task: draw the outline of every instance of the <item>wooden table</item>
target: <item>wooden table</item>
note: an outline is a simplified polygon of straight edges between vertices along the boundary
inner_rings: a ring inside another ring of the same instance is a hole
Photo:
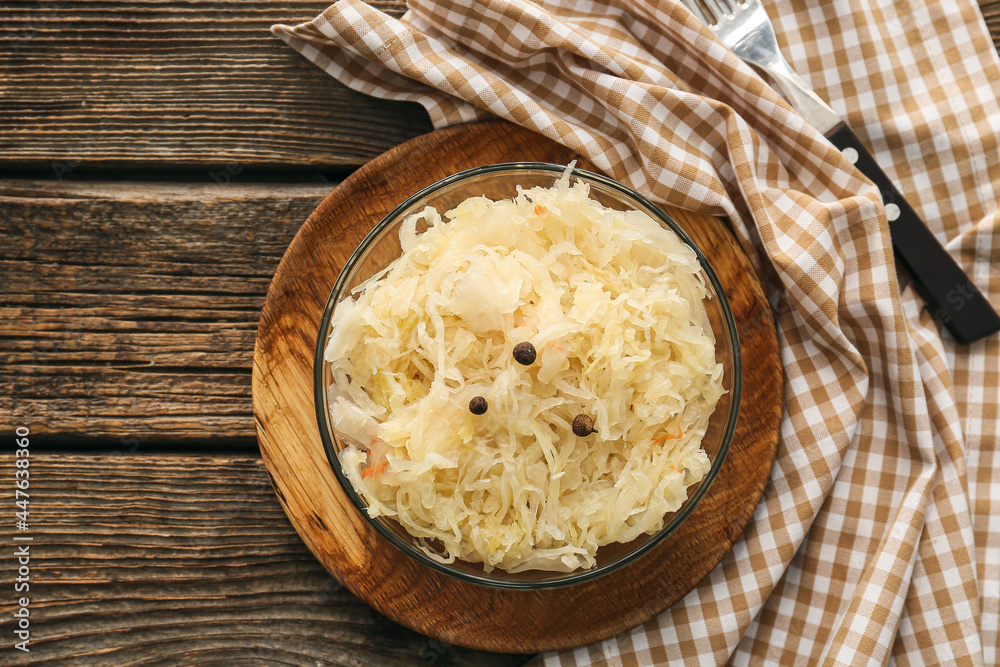
[[[290,239],[317,203],[349,172],[397,143],[432,129],[426,115],[417,105],[381,102],[349,91],[267,33],[271,23],[308,20],[325,7],[325,2],[197,0],[0,2],[0,281],[5,295],[0,303],[0,411],[5,453],[0,461],[9,515],[14,513],[14,428],[30,428],[30,512],[27,532],[18,532],[12,515],[0,523],[3,552],[0,604],[0,664],[58,661],[66,665],[176,664],[391,665],[520,665],[527,657],[483,654],[428,640],[377,615],[333,580],[303,546],[274,497],[257,448],[250,402],[250,369],[257,319],[269,281]],[[13,650],[16,561],[13,537],[30,536],[30,593],[31,633],[30,654]],[[995,43],[1000,43],[1000,0],[981,2]],[[401,1],[372,2],[398,16]]]

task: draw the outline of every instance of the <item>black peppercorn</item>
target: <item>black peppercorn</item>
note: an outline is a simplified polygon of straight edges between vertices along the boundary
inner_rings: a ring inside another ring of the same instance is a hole
[[[584,414],[578,414],[574,419],[572,425],[572,429],[575,434],[580,437],[585,437],[593,433],[597,432],[594,426],[593,420],[588,416]]]
[[[488,410],[488,404],[485,398],[481,396],[475,396],[470,400],[469,409],[474,415],[482,415]]]
[[[536,351],[533,345],[529,342],[521,342],[514,346],[513,351],[513,358],[519,363],[526,366],[532,364],[536,358]]]

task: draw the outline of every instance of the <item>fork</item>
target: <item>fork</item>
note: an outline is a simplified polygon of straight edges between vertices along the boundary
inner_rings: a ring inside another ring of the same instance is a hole
[[[1000,316],[945,249],[887,176],[861,141],[839,116],[790,66],[780,51],[772,24],[760,0],[682,0],[683,4],[741,59],[767,73],[790,105],[839,149],[849,161],[878,187],[884,204],[892,242],[897,258],[911,276],[914,286],[924,299],[932,316],[950,331],[958,343],[968,344],[1000,331]]]

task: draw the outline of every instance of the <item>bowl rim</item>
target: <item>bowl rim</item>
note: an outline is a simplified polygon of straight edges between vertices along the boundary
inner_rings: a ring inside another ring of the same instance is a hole
[[[733,440],[740,410],[742,387],[742,362],[740,344],[734,316],[722,286],[708,259],[689,235],[660,207],[636,191],[601,174],[554,163],[525,161],[492,164],[463,170],[429,185],[408,197],[383,217],[361,241],[342,267],[327,299],[317,334],[314,362],[314,402],[319,430],[328,462],[343,491],[368,524],[392,545],[417,562],[445,575],[469,583],[495,589],[518,590],[544,590],[588,582],[627,566],[651,551],[678,528],[693,512],[707,493],[724,463]],[[673,516],[663,528],[637,549],[613,562],[587,570],[563,573],[551,580],[504,581],[457,570],[435,560],[397,535],[378,520],[368,515],[367,506],[342,470],[332,438],[327,413],[328,391],[324,376],[325,364],[324,353],[332,315],[350,272],[384,230],[405,210],[417,200],[457,182],[482,175],[509,172],[539,171],[552,173],[557,179],[569,169],[571,176],[596,182],[640,203],[660,222],[664,224],[694,250],[719,302],[733,354],[733,381],[730,413],[715,460],[696,491]]]

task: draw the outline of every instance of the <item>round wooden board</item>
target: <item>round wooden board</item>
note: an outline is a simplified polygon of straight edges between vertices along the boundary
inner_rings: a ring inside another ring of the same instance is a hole
[[[715,566],[743,532],[765,487],[775,453],[781,412],[782,368],[772,315],[754,271],[726,225],[718,219],[667,208],[668,213],[695,239],[718,273],[738,323],[743,363],[744,385],[736,437],[718,477],[691,517],[671,536],[634,564],[588,583],[544,591],[501,591],[461,582],[423,567],[393,547],[370,527],[341,490],[326,458],[315,417],[312,368],[320,316],[339,271],[368,230],[404,198],[448,175],[471,167],[510,161],[542,161],[565,164],[576,157],[569,149],[507,122],[493,121],[451,127],[418,137],[376,158],[337,187],[316,209],[293,240],[277,270],[263,307],[254,354],[253,405],[260,447],[273,487],[296,530],[321,563],[358,597],[392,620],[442,641],[481,650],[524,653],[578,646],[605,639],[646,621],[685,595]]]

